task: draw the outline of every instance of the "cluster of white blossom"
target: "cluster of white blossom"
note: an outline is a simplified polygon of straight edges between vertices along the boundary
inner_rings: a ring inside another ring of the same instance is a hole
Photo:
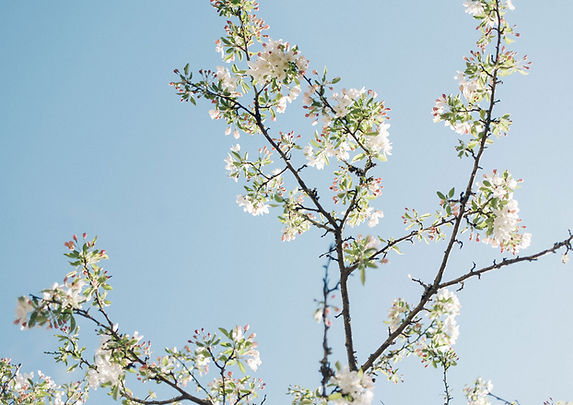
[[[492,391],[493,385],[491,381],[487,381],[487,382],[480,377],[475,382],[473,386],[468,386],[464,387],[463,391],[465,395],[469,405],[489,405],[490,403],[487,398],[488,394]]]
[[[316,154],[312,145],[307,145],[303,151],[307,159],[309,167],[310,166],[316,167],[318,170],[322,170],[328,163],[328,158],[333,156],[340,160],[349,160],[349,156],[350,146],[345,140],[337,144],[329,139],[325,139],[318,152]]]
[[[468,102],[472,102],[477,101],[482,97],[485,89],[485,82],[481,80],[479,76],[477,77],[468,79],[463,72],[457,71],[458,75],[453,78],[458,81],[460,90],[461,92]]]
[[[384,157],[391,155],[392,145],[388,138],[389,136],[388,128],[390,127],[390,124],[383,122],[378,125],[378,131],[373,135],[368,135],[366,138],[366,145],[372,153],[377,155],[380,154],[384,155]]]
[[[223,90],[228,92],[234,97],[241,96],[241,92],[237,92],[238,81],[238,77],[233,77],[227,68],[223,66],[218,66],[215,74],[216,78],[220,81],[221,86]]]
[[[387,323],[390,331],[392,333],[401,325],[404,319],[404,315],[409,312],[409,305],[402,298],[398,298],[393,301],[392,306],[389,311],[388,320],[384,322]]]
[[[341,118],[345,116],[349,113],[351,107],[360,96],[366,92],[366,90],[363,86],[363,88],[359,90],[354,88],[348,89],[343,88],[340,93],[332,93],[332,98],[338,103],[333,108],[336,117]]]
[[[236,201],[239,206],[243,208],[244,212],[247,212],[255,216],[261,215],[269,213],[269,205],[263,202],[256,200],[252,196],[248,195],[238,195]]]
[[[27,327],[28,315],[29,313],[34,311],[34,307],[31,300],[25,297],[19,297],[17,305],[15,311],[15,319],[14,323],[19,325],[22,330]]]
[[[371,376],[361,371],[350,371],[348,367],[346,367],[341,370],[337,371],[336,375],[332,378],[332,382],[338,386],[343,394],[344,395],[329,402],[335,405],[345,405],[349,404],[358,405],[370,405],[373,399],[373,391],[374,385]]]
[[[116,386],[123,371],[122,365],[112,362],[111,356],[112,352],[107,346],[110,338],[107,334],[101,337],[100,345],[96,351],[94,358],[94,366],[96,367],[90,369],[87,374],[87,380],[91,389],[97,389],[102,384],[111,383],[112,386]]]
[[[465,12],[475,17],[479,17],[484,15],[485,11],[485,8],[481,0],[469,0],[465,2],[464,1]]]
[[[289,92],[287,96],[282,96],[279,100],[277,104],[277,112],[280,113],[284,113],[286,109],[287,103],[291,103],[297,98],[301,91],[301,89],[299,85],[297,85],[291,88],[290,88]]]
[[[459,314],[461,306],[456,294],[444,288],[439,290],[436,296],[433,300],[433,304],[429,311],[428,316],[436,324],[428,331],[432,338],[432,346],[437,350],[441,352],[445,352],[451,349],[459,336],[459,327],[455,319]]]
[[[527,233],[519,234],[520,223],[518,202],[513,197],[513,192],[517,186],[517,183],[507,171],[501,176],[494,170],[493,175],[484,175],[484,180],[479,187],[488,196],[500,200],[499,205],[491,210],[494,219],[488,230],[488,237],[483,241],[494,247],[511,248],[515,254],[521,249],[527,248],[530,244],[531,240],[531,234]]]
[[[368,226],[372,228],[373,227],[374,227],[378,224],[380,219],[384,217],[384,214],[382,210],[375,210],[371,207],[367,208],[368,214]]]
[[[256,82],[261,83],[269,82],[274,79],[283,82],[293,74],[296,76],[303,74],[308,65],[307,59],[281,40],[275,41],[270,38],[268,43],[263,44],[264,50],[258,53],[258,58],[247,62],[249,67],[247,74],[253,77]]]
[[[233,153],[229,153],[227,157],[224,160],[225,164],[225,169],[229,172],[228,176],[232,178],[238,183],[239,175],[238,167],[236,163],[240,162]],[[236,144],[230,148],[231,152],[239,153],[240,149],[240,145]]]
[[[466,13],[478,18],[481,17],[485,17],[486,10],[484,6],[484,2],[480,0],[469,0],[463,3]],[[512,0],[506,0],[506,7],[510,10],[515,10],[515,6],[513,5]]]
[[[256,350],[257,344],[254,340],[255,336],[256,337],[255,333],[251,333],[247,338],[244,333],[248,331],[249,325],[242,326],[238,325],[231,331],[231,337],[235,343],[240,344],[246,341],[249,343],[249,348],[244,354],[244,356],[247,356],[246,361],[247,365],[255,372],[262,363],[260,358],[260,354],[258,350]]]
[[[83,288],[87,283],[83,278],[73,278],[72,281],[66,280],[62,286],[57,283],[54,283],[51,289],[43,291],[43,300],[48,302],[53,301],[60,303],[63,307],[80,308],[82,303],[84,303],[87,299],[83,294]]]
[[[446,119],[442,117],[451,107],[447,96],[444,93],[442,96],[435,100],[435,105],[433,108],[433,121],[437,123],[443,120],[445,126],[450,128],[457,133],[461,135],[468,134],[472,133],[472,123],[468,120]],[[461,90],[463,91],[463,87]]]

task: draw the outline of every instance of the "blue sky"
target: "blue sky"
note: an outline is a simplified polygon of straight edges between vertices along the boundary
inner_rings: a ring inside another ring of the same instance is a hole
[[[113,275],[112,316],[127,333],[137,330],[151,340],[158,354],[164,346],[183,345],[194,329],[249,323],[258,336],[263,365],[257,375],[265,379],[270,404],[287,403],[286,390],[289,384],[317,386],[321,328],[313,321],[314,299],[319,297],[322,261],[317,258],[330,244],[313,231],[289,243],[282,243],[276,214],[253,218],[234,203],[242,188],[226,177],[223,160],[234,139],[223,136],[224,123],[211,121],[205,103],[197,108],[180,103],[168,83],[175,78],[171,70],[188,62],[196,69],[222,64],[213,48],[224,24],[205,0],[153,2],[4,1],[0,6],[1,76],[0,125],[0,252],[3,260],[0,269],[0,355],[11,357],[32,371],[39,368],[60,379],[66,378],[44,353],[57,345],[47,330],[21,331],[11,324],[17,296],[38,291],[60,281],[67,271],[63,242],[84,231],[99,236],[99,246],[110,252],[107,267]],[[378,167],[385,191],[377,206],[386,213],[377,230],[387,235],[401,235],[404,206],[430,212],[438,206],[434,191],[461,185],[470,167],[455,157],[455,133],[431,121],[431,109],[436,96],[457,91],[454,76],[477,38],[474,21],[463,11],[462,1],[419,2],[379,1],[262,1],[260,14],[271,27],[270,36],[297,44],[316,70],[326,65],[331,73],[342,77],[341,87],[373,88],[392,110],[390,136],[394,148],[390,161]],[[546,398],[573,399],[573,353],[568,349],[573,336],[573,267],[554,255],[537,263],[520,265],[467,284],[459,296],[462,305],[461,334],[456,347],[462,361],[449,375],[456,403],[462,403],[461,388],[479,376],[492,380],[496,394],[526,404],[541,404]],[[570,120],[573,88],[569,75],[573,61],[572,2],[551,0],[542,3],[515,0],[517,10],[508,16],[523,35],[514,47],[533,61],[530,76],[508,76],[499,92],[499,112],[511,112],[514,122],[510,135],[494,144],[483,162],[484,169],[508,169],[525,183],[515,196],[520,205],[520,214],[533,238],[530,254],[566,237],[573,224],[570,156],[573,148]],[[407,273],[430,278],[443,247],[418,245],[405,248],[405,256],[393,257],[389,266],[369,272],[366,288],[352,279],[351,290],[358,355],[363,360],[385,333],[383,321],[394,297],[417,299],[420,290],[407,279]],[[379,382],[375,398],[387,405],[441,402],[440,370],[424,369],[415,358],[401,365],[407,382],[398,386]],[[474,261],[487,265],[498,253],[487,246],[473,246],[455,255],[450,271],[463,271]],[[309,137],[313,130],[297,102],[273,124],[272,130],[294,129]],[[335,359],[343,360],[342,337],[336,327],[331,337]],[[97,396],[94,403],[108,403]]]

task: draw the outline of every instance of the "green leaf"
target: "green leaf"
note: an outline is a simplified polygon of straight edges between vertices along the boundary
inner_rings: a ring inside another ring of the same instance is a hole
[[[438,191],[437,194],[438,197],[442,200],[446,200],[446,198],[444,194]]]

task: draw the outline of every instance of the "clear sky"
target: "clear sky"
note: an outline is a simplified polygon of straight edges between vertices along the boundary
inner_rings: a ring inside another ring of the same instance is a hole
[[[63,243],[75,233],[99,234],[99,245],[110,253],[106,266],[113,275],[112,316],[127,333],[136,330],[151,339],[158,355],[165,346],[182,346],[195,329],[250,323],[258,338],[263,364],[257,375],[267,381],[268,404],[285,404],[288,384],[319,385],[320,327],[313,321],[314,299],[320,295],[321,262],[318,257],[330,243],[312,231],[290,243],[282,243],[276,214],[253,218],[234,203],[241,186],[226,177],[223,160],[234,139],[223,136],[224,123],[209,120],[207,104],[197,108],[181,103],[168,83],[175,78],[171,70],[188,62],[196,69],[222,64],[213,48],[224,24],[205,0],[93,2],[28,0],[0,3],[0,190],[0,353],[22,363],[25,370],[41,369],[59,379],[67,378],[42,352],[55,349],[56,341],[46,330],[21,331],[12,325],[17,296],[49,287],[68,272]],[[394,150],[389,162],[378,167],[385,193],[376,205],[386,213],[376,230],[388,236],[403,233],[400,217],[405,206],[431,212],[438,206],[435,191],[461,185],[470,169],[467,162],[455,158],[455,134],[430,118],[435,97],[457,91],[454,76],[477,38],[473,19],[464,13],[461,0],[407,2],[392,0],[331,1],[262,0],[260,15],[271,25],[270,36],[297,44],[316,70],[327,65],[331,74],[342,76],[341,87],[372,88],[392,107],[390,135]],[[573,265],[560,265],[560,257],[554,255],[534,264],[522,264],[468,283],[459,296],[462,305],[461,332],[456,348],[462,360],[449,376],[456,404],[463,404],[461,388],[479,376],[493,380],[495,394],[527,404],[540,404],[546,399],[573,399],[573,314]],[[483,162],[484,170],[508,169],[525,183],[515,196],[533,239],[530,254],[566,237],[573,224],[571,177],[573,86],[570,75],[573,58],[573,2],[562,0],[514,0],[517,10],[508,16],[523,35],[514,46],[534,62],[530,76],[509,76],[499,91],[499,112],[511,112],[514,123],[509,137],[498,140]],[[410,246],[386,267],[369,272],[366,288],[356,278],[351,284],[358,356],[362,361],[385,335],[384,319],[394,297],[417,299],[420,290],[407,280],[407,273],[430,279],[443,246]],[[415,358],[404,361],[405,384],[378,383],[375,398],[386,405],[441,404],[441,371],[424,369]],[[486,246],[475,246],[455,255],[450,271],[465,271],[473,261],[488,265],[498,252]],[[298,101],[270,129],[296,129],[308,137],[313,131]],[[332,360],[343,360],[341,329],[336,327],[330,341],[336,349]],[[93,403],[109,403],[97,396]]]

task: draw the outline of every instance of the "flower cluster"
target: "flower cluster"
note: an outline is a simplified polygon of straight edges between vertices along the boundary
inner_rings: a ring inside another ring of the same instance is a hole
[[[487,398],[488,394],[490,393],[493,388],[491,381],[487,381],[487,382],[480,377],[475,382],[473,386],[466,386],[463,390],[469,405],[489,405],[490,403]]]
[[[261,83],[269,82],[274,80],[285,84],[289,83],[298,76],[303,75],[308,65],[308,61],[299,53],[296,46],[291,48],[288,43],[286,43],[281,40],[276,41],[269,39],[268,43],[263,44],[263,50],[257,54],[258,58],[248,62],[249,68],[246,73],[254,78],[254,82]]]
[[[334,377],[330,381],[338,387],[341,395],[335,395],[331,396],[331,403],[337,405],[345,405],[349,404],[360,405],[370,405],[373,399],[373,390],[374,386],[371,376],[361,371],[350,371],[348,367],[344,367],[342,370],[338,370]]]
[[[223,91],[227,93],[233,97],[240,97],[241,93],[236,90],[239,84],[239,81],[237,77],[232,75],[226,67],[222,66],[217,66],[217,69],[215,75],[218,80]]]
[[[456,295],[446,289],[441,289],[432,300],[430,308],[428,308],[427,316],[431,323],[423,332],[419,327],[417,332],[422,338],[419,342],[417,348],[413,351],[421,358],[423,363],[429,363],[436,367],[440,366],[448,368],[457,364],[458,358],[452,347],[455,343],[459,335],[459,328],[455,318],[459,314],[460,304]]]
[[[388,320],[384,322],[387,323],[391,334],[402,324],[402,323],[410,310],[409,304],[401,298],[398,298],[393,301],[392,306],[389,311]]]
[[[10,359],[1,357],[0,362],[0,393],[0,403],[5,404],[43,404],[45,403],[53,405],[82,405],[87,399],[87,389],[85,385],[79,382],[73,382],[66,384],[58,385],[48,376],[38,370],[36,377],[34,372],[26,373],[22,373],[19,366],[12,363]]]
[[[354,88],[348,89],[343,88],[340,93],[336,92],[332,94],[332,98],[338,103],[332,107],[334,113],[334,117],[339,118],[345,117],[350,111],[350,107],[354,104],[356,100],[366,92],[366,90],[363,86],[363,88],[359,90]]]
[[[314,215],[311,213],[303,213],[300,209],[302,206],[304,200],[304,196],[299,189],[294,189],[289,194],[288,198],[284,197],[282,200],[284,209],[283,215],[279,216],[279,221],[285,225],[282,231],[281,241],[289,241],[294,240],[296,236],[310,229],[311,224],[310,220],[314,219]]]
[[[112,350],[109,346],[111,340],[109,335],[103,335],[100,341],[100,345],[96,351],[94,358],[94,364],[87,374],[87,381],[92,389],[96,389],[101,385],[108,386],[106,385],[116,386],[119,382],[123,372],[123,367],[112,360]]]
[[[73,332],[76,328],[74,317],[75,311],[81,309],[84,304],[91,301],[93,306],[101,305],[105,306],[110,303],[106,299],[107,292],[110,288],[107,284],[108,277],[105,271],[98,266],[98,262],[108,257],[105,250],[94,249],[96,238],[90,241],[86,240],[87,234],[83,234],[84,241],[81,247],[75,247],[79,240],[75,234],[72,240],[65,243],[69,251],[65,254],[70,260],[70,264],[76,269],[66,275],[62,284],[54,283],[52,287],[42,291],[42,297],[31,296],[31,298],[19,297],[15,312],[15,324],[19,324],[22,329],[45,325]]]
[[[54,283],[52,287],[43,291],[43,300],[47,302],[58,302],[63,307],[67,307],[75,309],[77,308],[81,308],[81,304],[88,300],[83,293],[83,288],[88,284],[85,279],[76,277],[70,277],[65,280],[63,285],[59,285],[58,283]]]
[[[531,238],[531,234],[527,233],[520,233],[520,223],[518,202],[513,197],[513,192],[517,188],[518,182],[512,178],[511,174],[507,170],[500,175],[495,169],[491,175],[484,175],[484,179],[478,187],[481,193],[472,203],[474,207],[479,209],[485,218],[482,223],[476,222],[478,228],[485,228],[487,237],[483,241],[494,247],[501,247],[502,250],[508,249],[515,253],[522,249],[527,248],[530,244]]]

